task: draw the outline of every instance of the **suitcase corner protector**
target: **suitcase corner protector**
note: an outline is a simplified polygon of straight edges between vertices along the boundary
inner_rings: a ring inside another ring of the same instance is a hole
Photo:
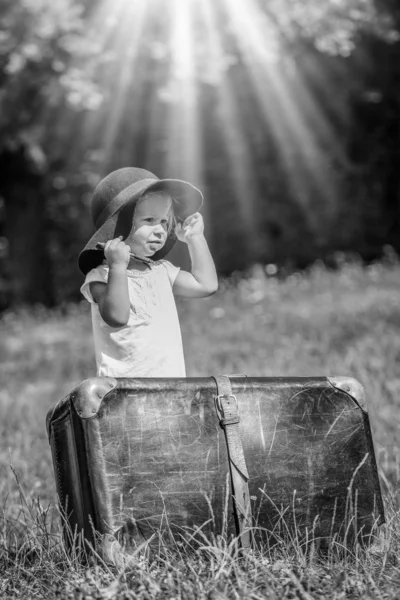
[[[348,376],[341,376],[337,377],[327,377],[328,381],[336,388],[344,391],[354,398],[361,408],[366,412],[368,412],[368,407],[366,398],[364,388],[360,382],[356,379],[352,377]]]
[[[111,377],[94,377],[83,381],[77,386],[71,394],[70,398],[78,415],[84,419],[92,418],[96,416],[99,410],[101,404],[105,396],[117,386],[117,380]]]

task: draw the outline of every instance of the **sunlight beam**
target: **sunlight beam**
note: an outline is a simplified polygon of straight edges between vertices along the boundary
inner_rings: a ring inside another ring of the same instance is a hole
[[[239,115],[234,92],[227,76],[224,61],[222,45],[216,21],[214,0],[203,0],[201,5],[207,36],[208,58],[211,71],[209,75],[218,82],[217,91],[219,102],[219,117],[222,123],[222,131],[229,160],[229,177],[234,181],[235,191],[234,199],[236,200],[239,213],[246,231],[252,230],[254,226],[254,199],[256,195],[254,172],[250,160],[251,154]]]
[[[168,103],[167,150],[165,158],[165,173],[169,176],[178,176],[183,177],[200,186],[202,182],[201,138],[199,121],[198,94],[195,69],[196,61],[194,45],[193,16],[193,0],[171,0],[171,8],[173,17],[170,39],[171,62],[167,87],[159,93]]]
[[[111,98],[111,102],[107,103],[113,109],[104,117],[104,130],[102,136],[101,146],[104,157],[104,163],[108,162],[119,132],[122,118],[128,113],[131,120],[135,119],[136,100],[138,93],[138,87],[134,85],[134,81],[138,82],[138,69],[137,60],[143,36],[147,4],[145,0],[137,0],[133,3],[120,0],[120,4],[124,4],[124,10],[119,13],[119,29],[116,36],[116,42],[112,48],[113,60],[107,71],[105,81],[107,92]]]
[[[338,146],[336,137],[314,99],[302,81],[298,73],[294,71],[288,76],[281,62],[277,58],[277,41],[275,25],[253,0],[236,0],[233,4],[228,0],[223,0],[228,17],[261,107],[265,120],[268,124],[276,141],[294,194],[306,209],[305,214],[315,230],[319,227],[318,212],[308,210],[313,187],[317,190],[328,209],[334,210],[337,200],[338,192],[335,188],[335,178],[330,159],[325,152],[323,146],[328,146],[330,150]],[[284,56],[287,64],[289,59]]]

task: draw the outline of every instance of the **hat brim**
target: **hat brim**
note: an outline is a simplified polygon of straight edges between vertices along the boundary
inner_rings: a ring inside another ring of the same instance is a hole
[[[175,179],[164,179],[160,180],[147,180],[149,184],[139,186],[135,183],[125,188],[117,197],[121,204],[119,209],[107,219],[104,223],[93,235],[79,255],[78,260],[79,269],[85,275],[104,261],[104,251],[96,248],[98,243],[103,243],[121,236],[125,240],[131,231],[135,206],[141,196],[150,191],[164,191],[170,194],[173,200],[174,213],[176,218],[183,222],[186,218],[200,209],[203,201],[203,196],[200,190],[188,182]],[[165,257],[173,247],[176,241],[175,231],[171,230],[163,247],[150,258],[154,260],[159,260]]]

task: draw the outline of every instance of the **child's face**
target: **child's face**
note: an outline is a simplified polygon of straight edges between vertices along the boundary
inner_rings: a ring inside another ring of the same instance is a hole
[[[167,239],[168,233],[168,225],[171,215],[171,211],[172,201],[170,197],[162,193],[152,193],[139,201],[135,209],[132,229],[128,237],[123,241],[130,246],[132,252],[139,256],[150,257],[163,247]]]

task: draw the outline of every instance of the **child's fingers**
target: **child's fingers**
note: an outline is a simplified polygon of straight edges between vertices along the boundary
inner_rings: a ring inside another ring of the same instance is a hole
[[[119,236],[119,237],[108,241],[105,247],[106,248],[114,248],[118,246],[122,242],[123,236]]]
[[[105,250],[112,249],[114,249],[120,242],[120,241],[117,237],[116,239],[110,240],[106,243],[105,248]]]
[[[122,249],[129,253],[129,246],[122,241],[122,236],[119,237],[112,240],[110,240],[105,244],[104,248],[104,252],[105,254],[111,252],[109,251],[113,252],[119,249]]]
[[[122,240],[122,236],[109,241],[105,244],[104,251],[105,257],[107,262],[109,266],[116,264],[122,264],[126,266],[128,265],[130,258],[130,247]]]
[[[191,215],[185,219],[184,224],[185,228],[187,226],[193,225],[197,222],[201,220],[202,217],[201,216],[198,212]]]

